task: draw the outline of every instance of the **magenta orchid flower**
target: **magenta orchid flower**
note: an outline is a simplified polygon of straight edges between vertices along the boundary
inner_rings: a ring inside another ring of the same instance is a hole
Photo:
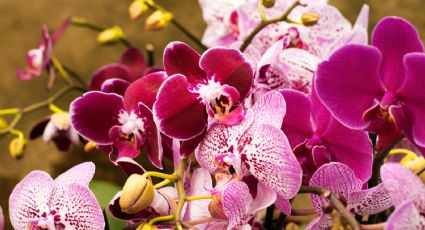
[[[352,169],[357,177],[365,184],[372,174],[373,148],[367,132],[349,129],[333,118],[317,97],[313,90],[311,98],[298,91],[292,90],[283,90],[282,93],[285,99],[287,112],[283,120],[282,129],[287,136],[290,143],[303,169],[304,183],[308,184],[310,178],[318,167],[326,163],[334,161],[340,162],[346,165]]]
[[[267,50],[258,62],[256,78],[255,80],[254,101],[263,94],[268,91],[289,88],[294,89],[309,94],[311,90],[312,80],[315,72],[322,59],[326,58],[337,49],[344,45],[353,43],[360,44],[367,44],[367,39],[368,17],[369,7],[364,5],[353,27],[341,14],[334,6],[316,4],[309,7],[307,11],[318,14],[320,18],[317,24],[309,27],[294,27],[288,24],[285,28],[286,31],[276,43],[267,45]]]
[[[389,192],[392,203],[395,207],[394,211],[390,216],[385,227],[386,230],[407,229],[421,229],[425,228],[425,218],[423,214],[425,211],[425,186],[419,177],[414,173],[400,164],[396,163],[386,163],[381,168],[381,178],[383,183]]]
[[[152,105],[156,94],[155,85],[159,86],[166,77],[165,72],[155,72],[140,79],[132,83],[127,89],[124,96],[119,95],[115,93],[108,93],[96,91],[89,92],[78,98],[71,103],[70,110],[72,124],[80,135],[102,147],[109,146],[112,153],[111,157],[117,154],[116,159],[126,156],[132,158],[139,156],[141,146],[147,146],[149,160],[158,168],[162,168],[162,160],[163,152],[161,142],[161,138],[152,114],[151,110],[147,105]],[[155,83],[151,85],[146,83],[151,81]]]
[[[229,126],[217,123],[212,125],[203,139],[195,152],[196,159],[201,166],[213,174],[220,172],[229,174],[235,172],[241,178],[252,175],[261,183],[275,192],[284,199],[290,199],[296,194],[301,184],[301,180],[302,172],[299,164],[291,149],[290,145],[284,133],[280,130],[283,118],[286,112],[285,101],[280,93],[276,92],[269,92],[261,98],[247,114],[244,119],[239,125]]]
[[[42,35],[39,44],[38,48],[32,49],[28,51],[26,59],[27,65],[26,70],[19,68],[16,71],[16,75],[22,80],[30,80],[40,75],[45,71],[48,71],[51,75],[54,72],[51,65],[51,59],[53,46],[66,30],[70,23],[70,18],[67,18],[57,30],[52,34],[50,34],[47,26],[45,24],[42,28]]]
[[[372,35],[372,46],[360,45],[348,45],[338,50],[326,61],[319,65],[315,82],[318,97],[337,120],[350,128],[374,132],[378,134],[378,149],[383,149],[395,139],[404,134],[407,138],[420,147],[425,147],[425,125],[423,118],[425,113],[424,86],[423,76],[425,72],[425,55],[423,51],[423,46],[416,30],[411,24],[403,19],[395,17],[387,17],[379,22]]]
[[[34,139],[41,136],[46,143],[53,141],[59,151],[68,151],[71,144],[78,145],[80,142],[79,136],[77,132],[72,125],[69,113],[65,112],[60,112],[52,114],[48,119],[46,119],[40,122],[33,127],[30,133],[30,139]]]
[[[135,81],[145,75],[154,72],[161,70],[160,68],[156,67],[148,67],[143,54],[141,51],[135,48],[127,48],[121,57],[120,63],[115,63],[107,64],[101,67],[95,71],[92,75],[90,79],[88,89],[92,91],[95,90],[101,90],[107,92],[115,92],[119,93],[123,91],[130,83]],[[117,88],[117,86],[119,90],[111,90]]]
[[[220,48],[213,48],[208,50],[201,56],[189,46],[184,43],[178,42],[173,42],[166,47],[164,53],[164,67],[169,77],[165,80],[158,93],[153,109],[155,116],[158,120],[161,132],[170,137],[180,140],[186,140],[191,139],[202,134],[207,126],[208,121],[208,117],[218,122],[228,125],[232,125],[240,122],[244,114],[242,103],[248,94],[251,88],[253,76],[253,71],[250,65],[239,51],[234,49]]]
[[[9,213],[12,226],[16,229],[29,229],[34,230],[45,229],[49,230],[62,229],[104,229],[105,223],[102,211],[93,193],[89,190],[88,185],[94,175],[95,167],[93,163],[87,162],[78,165],[70,169],[58,177],[54,181],[47,172],[39,171],[33,171],[24,178],[21,182],[16,185],[9,198]]]
[[[355,175],[354,171],[344,164],[337,162],[332,162],[321,166],[313,175],[310,181],[310,186],[317,186],[325,188],[336,194],[342,200],[347,203],[347,209],[352,213],[363,215],[372,215],[383,211],[391,206],[391,199],[388,192],[383,184],[381,184],[371,189],[363,190],[362,189],[364,183]],[[321,215],[310,222],[306,229],[311,230],[326,230],[332,228],[332,217],[328,214],[324,212],[324,208],[329,205],[329,200],[317,195],[311,195],[311,202],[313,209]]]

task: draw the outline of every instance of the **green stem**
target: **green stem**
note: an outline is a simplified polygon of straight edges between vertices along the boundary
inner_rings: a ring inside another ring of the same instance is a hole
[[[186,200],[186,194],[183,181],[184,173],[185,167],[186,169],[186,164],[184,160],[180,160],[177,171],[176,172],[177,176],[180,178],[176,183],[176,187],[179,197],[177,207],[175,214],[175,222],[176,227],[178,230],[182,230],[183,229],[181,221],[181,214],[184,204]]]
[[[330,200],[333,206],[341,215],[347,222],[350,226],[352,230],[360,230],[360,226],[358,222],[356,221],[352,215],[345,207],[335,194],[334,195],[331,191],[321,187],[315,186],[302,186],[299,191],[298,193],[301,194],[306,193],[310,193],[318,195]]]
[[[186,197],[186,201],[192,201],[204,199],[214,199],[214,196],[210,195],[201,195],[199,196],[190,196]]]
[[[150,225],[153,225],[154,223],[166,221],[174,220],[175,216],[173,215],[170,215],[166,216],[162,216],[154,218],[151,220],[149,222]]]
[[[175,182],[175,181],[179,180],[179,177],[174,175],[167,174],[153,171],[149,171],[145,173],[144,172],[143,176],[149,177],[153,176],[151,177],[156,177],[161,178],[167,180],[171,182]]]
[[[244,41],[240,48],[240,51],[245,51],[245,50],[250,44],[256,35],[263,29],[267,26],[271,24],[276,23],[281,21],[285,21],[287,20],[290,13],[298,6],[306,6],[299,1],[301,0],[296,0],[286,11],[282,16],[273,19],[269,19],[263,20],[261,22],[248,36]]]

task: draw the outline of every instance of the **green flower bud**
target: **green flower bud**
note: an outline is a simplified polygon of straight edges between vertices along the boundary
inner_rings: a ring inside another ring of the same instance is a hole
[[[154,189],[151,181],[147,179],[143,176],[139,174],[132,174],[127,180],[123,188],[119,202],[121,208],[123,212],[130,214],[134,214],[139,212],[149,207],[153,199],[154,195]]]

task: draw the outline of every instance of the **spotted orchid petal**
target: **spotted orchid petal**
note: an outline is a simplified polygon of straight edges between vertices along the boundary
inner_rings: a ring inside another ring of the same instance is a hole
[[[331,228],[332,226],[332,218],[330,215],[326,214],[322,214],[318,217],[317,217],[310,222],[306,227],[305,230],[327,230]]]
[[[162,71],[154,72],[155,73],[148,74],[130,84],[125,93],[124,98],[124,106],[127,110],[131,110],[137,106],[140,101],[150,108],[152,108],[155,101],[156,101],[156,97],[159,89],[164,81],[167,77],[166,73]]]
[[[278,92],[274,91],[267,93],[260,98],[254,105],[252,109],[254,115],[254,119],[256,124],[268,124],[276,127],[277,128],[281,128],[283,120],[285,116],[286,112],[286,103],[284,97]]]
[[[353,170],[352,170],[347,166],[343,164],[337,162],[333,162],[324,165],[319,168],[313,175],[310,180],[309,186],[318,186],[326,188],[335,193],[346,199],[347,199],[352,191],[357,191],[361,190],[363,184],[361,180],[356,177]],[[313,209],[317,212],[322,214],[324,205],[327,203],[326,199],[321,197],[317,195],[311,195],[311,202]]]
[[[380,72],[383,83],[388,90],[394,93],[399,88],[403,81],[405,76],[405,71],[403,65],[403,56],[408,53],[415,52],[423,52],[424,50],[423,46],[418,33],[412,24],[405,20],[397,17],[386,17],[377,24],[372,34],[372,44],[379,49],[382,54],[382,63],[380,66]]]
[[[381,178],[383,183],[391,196],[392,202],[395,206],[401,205],[404,201],[408,200],[412,200],[416,206],[421,210],[419,211],[425,210],[425,187],[418,176],[408,169],[400,164],[396,163],[386,163],[381,168]]]
[[[95,166],[93,162],[86,162],[75,166],[60,175],[54,180],[54,184],[55,188],[62,187],[63,187],[68,184],[75,183],[88,187],[88,186],[94,175],[95,171]]]
[[[153,107],[153,111],[158,120],[159,127],[162,132],[168,136],[182,140],[185,140],[193,138],[201,134],[206,127],[207,124],[205,112],[205,106],[198,99],[196,94],[190,91],[190,86],[186,77],[180,74],[176,74],[165,80],[160,89],[157,96],[157,100]]]
[[[78,132],[79,134],[88,139],[102,145],[112,144],[112,141],[109,135],[110,128],[118,123],[118,114],[123,108],[123,101],[122,97],[113,93],[111,94],[95,91],[86,93],[72,102],[70,106],[70,111],[71,121],[74,127]]]
[[[235,49],[219,48],[211,48],[204,53],[200,59],[199,64],[202,70],[204,70],[209,80],[213,80],[220,83],[235,87],[239,92],[241,101],[246,98],[251,88],[253,80],[253,70],[250,64],[244,57],[240,51]],[[226,65],[222,65],[219,63],[226,63]]]
[[[116,78],[113,78],[105,80],[101,86],[101,91],[107,93],[115,93],[119,95],[123,96],[127,89],[130,84],[128,81],[122,79]]]
[[[164,66],[166,73],[170,76],[175,74],[179,74],[184,75],[189,83],[193,83],[205,81],[206,77],[204,72],[199,66],[200,55],[188,45],[182,42],[172,42],[168,44],[164,51]]]
[[[223,192],[223,208],[225,215],[229,218],[229,223],[227,229],[241,228],[243,226],[248,223],[251,216],[247,214],[253,201],[252,197],[250,194],[248,186],[242,182],[232,182],[228,184]]]
[[[397,206],[394,211],[390,216],[387,221],[385,228],[385,230],[411,229],[421,229],[425,228],[425,217],[423,217],[420,211],[416,208],[414,203],[410,200],[406,200]]]
[[[373,106],[377,97],[383,96],[384,90],[380,80],[378,67],[381,61],[381,56],[379,50],[370,46],[352,45],[348,45],[336,51],[327,61],[320,64],[317,71],[317,76],[315,79],[315,88],[318,96],[322,102],[326,107],[338,121],[347,126],[354,129],[364,129],[370,125],[370,121],[363,121],[363,113]],[[364,76],[368,76],[368,84],[364,84]],[[362,69],[357,67],[362,65]]]
[[[247,212],[253,215],[258,212],[258,211],[266,208],[273,204],[276,201],[277,197],[276,192],[270,189],[265,185],[263,183],[259,182],[258,184],[257,182],[257,193],[250,208]]]
[[[349,194],[347,201],[347,209],[352,213],[363,215],[370,215],[374,214],[379,213],[391,207],[392,206],[392,202],[388,192],[383,184],[379,184],[379,185],[370,189],[358,191],[354,191]]]
[[[124,65],[120,64],[114,64],[108,64],[101,67],[94,72],[91,77],[89,83],[88,88],[90,91],[101,90],[101,86],[106,80],[116,78],[121,79],[126,81],[130,81],[130,73],[128,68]]]
[[[123,54],[121,58],[120,63],[124,65],[129,68],[129,73],[130,73],[129,77],[129,81],[132,82],[138,79],[143,76],[144,73],[147,68],[146,62],[144,57],[142,53],[139,49],[133,48],[127,48]]]
[[[281,211],[280,212],[284,214],[289,216],[291,213],[291,204],[289,200],[284,198],[280,196],[277,196],[276,199],[275,203],[274,203],[276,207],[277,208]]]
[[[301,184],[302,174],[301,168],[296,158],[284,133],[279,129],[273,126],[266,124],[259,125],[253,125],[244,133],[238,143],[238,148],[243,163],[248,164],[249,172],[261,182],[287,200],[295,196]]]
[[[36,219],[41,217],[43,213],[49,210],[48,204],[54,189],[54,183],[52,178],[47,173],[40,171],[34,171],[29,174],[20,182],[16,186],[13,190],[9,198],[9,213],[12,226],[16,229],[27,229],[28,221],[32,219]]]

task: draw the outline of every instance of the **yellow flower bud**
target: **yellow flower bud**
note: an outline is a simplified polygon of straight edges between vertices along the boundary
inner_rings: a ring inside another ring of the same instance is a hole
[[[421,156],[416,159],[405,163],[404,165],[415,173],[425,168],[425,161],[424,157]],[[419,176],[424,184],[425,182],[425,172],[422,172]]]
[[[96,143],[95,143],[91,141],[87,142],[84,146],[84,150],[86,153],[93,152],[96,148],[97,147]]]
[[[302,15],[301,20],[303,24],[303,25],[308,26],[312,26],[316,24],[319,20],[319,18],[320,18],[318,14],[311,12],[307,12]]]
[[[98,34],[97,41],[101,44],[108,44],[116,42],[125,37],[125,35],[122,29],[118,26],[114,26],[110,28],[104,30]]]
[[[290,222],[286,225],[285,230],[299,230],[300,228],[296,223]]]
[[[26,141],[23,136],[24,135],[19,135],[19,136],[12,139],[9,144],[9,151],[11,156],[16,159],[20,159],[24,154],[24,152],[26,145]]]
[[[267,8],[270,8],[274,6],[275,4],[275,0],[263,0],[261,1],[263,6]]]
[[[129,12],[130,18],[134,20],[138,18],[148,11],[148,6],[145,2],[145,0],[134,0],[129,7]]]
[[[157,230],[158,228],[154,225],[147,223],[143,224],[142,224],[138,226],[136,230]]]
[[[222,201],[222,197],[220,196],[216,196],[210,203],[208,207],[208,209],[212,217],[219,219],[223,219],[227,220],[228,219],[224,212],[223,207]]]
[[[143,176],[139,174],[132,174],[127,180],[123,188],[119,202],[121,208],[123,212],[130,214],[134,214],[139,212],[149,207],[153,199],[154,195],[154,189],[151,181],[147,179]]]
[[[4,129],[8,127],[8,123],[7,122],[4,118],[0,117],[0,130]]]
[[[173,14],[169,12],[165,12],[160,10],[157,10],[151,14],[147,19],[145,23],[145,27],[147,30],[154,31],[161,30],[165,28],[173,18]]]

